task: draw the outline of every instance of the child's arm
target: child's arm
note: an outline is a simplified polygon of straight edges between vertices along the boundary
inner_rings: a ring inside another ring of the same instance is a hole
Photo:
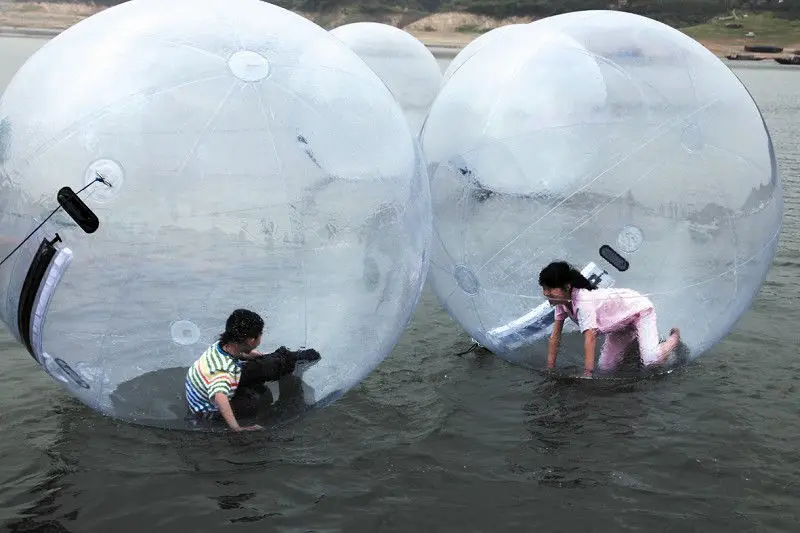
[[[584,376],[591,376],[594,368],[596,345],[596,338],[597,330],[593,328],[584,331],[585,364]]]
[[[227,395],[221,392],[217,392],[213,398],[219,409],[221,414],[226,422],[232,430],[237,432],[242,431],[249,431],[263,429],[262,427],[257,425],[241,427],[238,423],[234,414]]]
[[[257,350],[253,350],[247,353],[242,353],[238,355],[238,358],[244,360],[254,360],[265,356],[266,354]]]
[[[552,332],[550,336],[548,349],[547,366],[548,369],[553,369],[554,367],[559,348],[564,320],[555,320]]]

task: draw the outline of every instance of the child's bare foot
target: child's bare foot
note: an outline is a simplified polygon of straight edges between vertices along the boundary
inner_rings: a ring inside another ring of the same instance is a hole
[[[680,343],[680,332],[678,328],[672,328],[668,339],[659,345],[660,356],[657,364],[669,366],[671,362],[675,359],[675,351]]]

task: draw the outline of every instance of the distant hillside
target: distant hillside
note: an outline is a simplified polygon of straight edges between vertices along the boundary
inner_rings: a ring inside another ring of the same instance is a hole
[[[349,0],[271,0],[329,29],[358,21],[374,21],[403,28],[429,46],[461,48],[480,34],[502,25],[524,23],[564,12],[589,9],[620,9],[654,18],[677,28],[696,39],[719,57],[741,52],[747,44],[765,44],[784,47],[790,55],[793,49],[800,49],[800,0],[653,0],[604,0],[612,5],[596,0],[363,0],[362,4]],[[63,30],[99,11],[122,2],[118,0],[95,0],[91,2],[72,0],[0,0],[0,28]]]
[[[572,11],[590,9],[618,9],[647,16],[677,27],[701,24],[715,16],[739,9],[751,12],[770,11],[783,18],[800,19],[800,0],[361,0],[272,0],[275,4],[299,12],[316,13],[315,18],[323,22],[326,14],[332,15],[331,19],[340,17],[343,10],[347,13],[350,21],[362,18],[368,20],[391,14],[398,15],[397,25],[405,26],[426,15],[439,12],[464,12],[488,16],[493,18],[524,17],[538,18]],[[121,0],[94,0],[95,4],[107,6],[119,4]],[[333,17],[336,12],[339,16]]]

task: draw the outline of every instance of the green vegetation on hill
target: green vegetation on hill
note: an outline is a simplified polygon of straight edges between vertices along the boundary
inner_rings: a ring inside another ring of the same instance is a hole
[[[705,24],[681,28],[683,32],[697,40],[721,40],[740,39],[751,31],[755,36],[753,40],[760,43],[769,43],[775,45],[788,45],[800,42],[800,20],[791,20],[777,17],[772,13],[762,13],[758,14],[746,13],[739,13],[735,11],[729,16],[719,17]]]
[[[273,0],[281,6],[296,10],[323,12],[347,6],[351,6],[366,12],[406,11],[428,13],[448,11],[462,11],[499,18],[519,16],[544,17],[577,10],[614,8],[643,15],[678,27],[706,23],[714,17],[738,9],[756,13],[763,12],[773,12],[779,17],[789,19],[800,19],[800,1],[795,0],[516,0],[305,0]]]

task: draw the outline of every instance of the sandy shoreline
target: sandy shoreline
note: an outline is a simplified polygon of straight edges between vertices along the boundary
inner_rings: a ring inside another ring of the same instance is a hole
[[[467,44],[487,30],[507,24],[531,22],[523,18],[505,19],[499,20],[481,16],[455,12],[433,14],[405,25],[401,24],[401,15],[388,15],[377,21],[391,24],[401,27],[440,55],[454,55]],[[10,35],[29,36],[46,38],[51,37],[97,12],[102,11],[105,7],[87,3],[72,3],[68,4],[29,2],[11,2],[0,0],[0,35]],[[719,57],[743,53],[744,39],[734,40],[704,40],[698,41]],[[328,14],[326,24],[336,26],[350,22],[348,13],[342,13],[331,20]],[[314,22],[321,23],[318,18],[322,16],[310,13],[299,13]],[[479,30],[475,32],[455,31],[466,26]],[[773,55],[761,55],[766,58]]]

